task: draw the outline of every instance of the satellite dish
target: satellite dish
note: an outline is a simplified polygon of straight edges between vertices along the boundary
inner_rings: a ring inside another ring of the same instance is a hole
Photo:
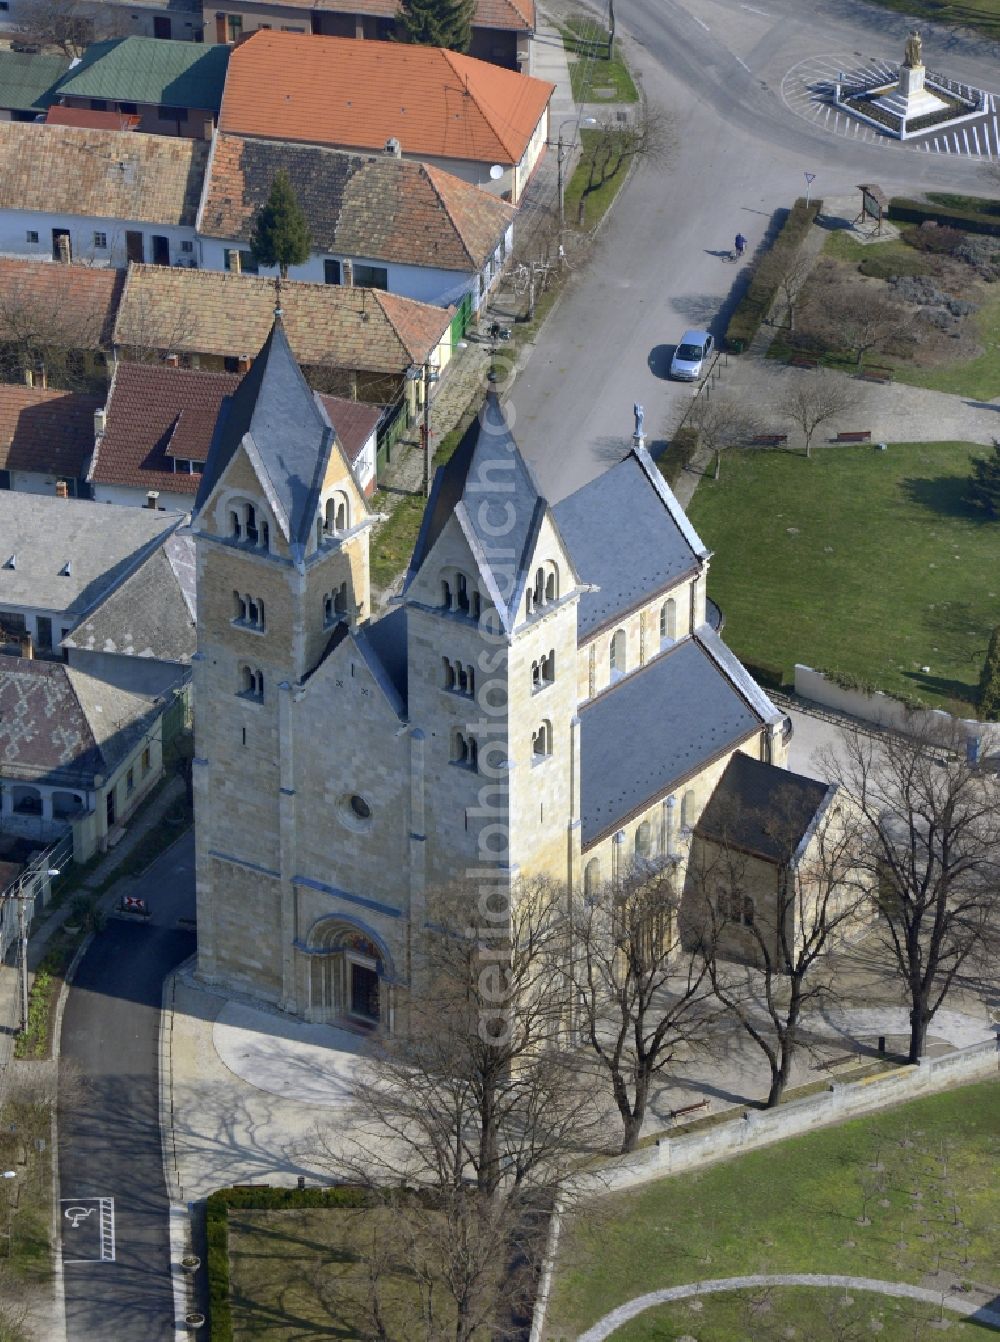
[[[489,173],[490,179],[495,181],[500,179],[503,176],[504,170],[502,166],[498,164],[495,164],[490,167]]]

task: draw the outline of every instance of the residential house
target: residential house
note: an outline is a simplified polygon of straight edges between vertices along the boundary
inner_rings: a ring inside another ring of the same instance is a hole
[[[114,317],[126,277],[123,271],[77,264],[57,265],[45,260],[11,259],[0,257],[0,377],[8,381],[25,381],[74,388],[94,389],[106,382],[108,358],[112,347]]]
[[[177,141],[154,135],[39,124],[0,123],[0,249],[3,253],[119,267],[144,259],[165,266],[193,259],[195,222],[209,145],[189,140]]]
[[[90,611],[61,642],[68,666],[130,693],[165,696],[188,685],[191,659],[196,650],[195,559],[193,539],[182,532],[172,532]]]
[[[382,405],[394,405],[405,392],[411,413],[422,405],[423,388],[443,374],[452,355],[454,312],[374,289],[291,283],[282,286],[280,300],[288,338],[313,387],[332,394]],[[203,270],[131,266],[113,330],[116,350],[126,359],[137,346],[209,371],[237,371],[250,365],[250,353],[262,343],[274,318],[275,283],[259,277]]]
[[[218,132],[212,148],[197,224],[199,265],[214,269],[231,269],[237,251],[241,270],[259,273],[249,248],[255,213],[266,201],[275,176],[284,170],[307,219],[312,239],[312,254],[304,264],[289,269],[289,277],[302,281],[378,288],[440,306],[463,305],[469,315],[478,311],[498,279],[512,247],[514,208],[442,169],[384,154],[368,156],[308,145],[244,137]]]
[[[57,105],[48,107],[43,124],[78,127],[89,129],[116,131],[133,131],[138,129],[140,118],[136,115],[112,111],[97,111],[81,108]]]
[[[59,662],[44,662],[23,658],[4,658],[0,660],[0,833],[51,843],[73,829],[75,861],[84,861],[107,845],[116,828],[121,827],[162,775],[161,725],[164,701],[125,692]]]
[[[86,479],[96,501],[144,507],[153,502],[160,510],[188,512],[193,505],[220,409],[239,385],[242,374],[215,373],[157,364],[139,364],[122,361],[115,368],[105,409],[98,414],[98,431]],[[325,395],[322,400],[365,494],[375,491],[375,432],[382,418],[382,407]]]
[[[145,509],[98,507],[89,501],[0,492],[0,646],[7,652],[16,651],[27,642],[38,653],[52,654],[80,620],[182,521],[178,516]]]
[[[406,159],[414,159],[448,171],[516,204],[547,142],[549,104],[555,85],[448,50],[416,45],[258,31],[232,50],[219,122],[220,129],[229,133],[367,151],[382,151],[392,142]]]
[[[96,412],[103,406],[103,398],[92,394],[13,384],[0,384],[0,489],[55,496],[76,497],[81,491],[92,451]]]
[[[73,0],[73,12],[81,18],[88,17],[92,20],[94,35],[103,39],[131,35],[198,42],[202,39],[202,0]],[[4,11],[0,16],[0,31],[9,32],[33,19],[39,0],[6,0]]]
[[[52,88],[70,64],[67,56],[0,50],[0,121],[34,121],[44,115],[53,98]]]
[[[223,0],[223,7],[204,1],[204,41],[235,44],[259,28],[367,40],[391,40],[397,35],[397,0]],[[531,74],[532,40],[536,26],[535,0],[474,0],[470,56],[527,74]]]
[[[154,134],[203,140],[211,138],[221,101],[229,56],[227,47],[206,47],[190,41],[166,41],[140,36],[129,36],[93,43],[58,83],[55,93],[62,105],[101,111],[116,111],[140,116],[140,130]]]

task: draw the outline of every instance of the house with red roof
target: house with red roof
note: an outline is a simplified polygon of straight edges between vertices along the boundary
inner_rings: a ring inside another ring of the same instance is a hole
[[[516,204],[547,143],[549,105],[555,85],[445,49],[392,42],[358,42],[348,39],[259,30],[232,50],[218,125],[226,133],[367,151],[388,151],[438,167]]]
[[[95,415],[104,399],[84,392],[51,389],[21,384],[0,384],[0,488],[30,493],[77,497],[93,447]]]

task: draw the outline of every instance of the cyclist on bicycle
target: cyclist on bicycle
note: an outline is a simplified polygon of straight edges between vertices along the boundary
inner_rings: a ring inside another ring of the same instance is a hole
[[[737,258],[741,258],[744,254],[747,246],[747,240],[742,234],[738,232],[735,238],[735,251]]]

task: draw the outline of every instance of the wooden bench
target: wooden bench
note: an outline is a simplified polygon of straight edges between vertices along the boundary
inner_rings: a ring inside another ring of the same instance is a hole
[[[859,380],[882,384],[890,384],[893,380],[893,370],[885,368],[866,368],[859,371],[856,375]]]
[[[865,430],[863,431],[847,431],[838,433],[835,439],[831,440],[837,443],[856,443],[867,442],[871,440],[871,430]]]
[[[787,360],[788,366],[806,369],[816,369],[819,364],[818,358],[804,354],[794,354]]]
[[[697,1102],[679,1109],[670,1111],[669,1116],[672,1121],[676,1121],[679,1118],[684,1117],[696,1112],[707,1110],[710,1105],[710,1100],[706,1098],[699,1102]]]
[[[773,447],[781,445],[787,442],[787,434],[760,434],[751,439],[751,446],[769,446]]]

